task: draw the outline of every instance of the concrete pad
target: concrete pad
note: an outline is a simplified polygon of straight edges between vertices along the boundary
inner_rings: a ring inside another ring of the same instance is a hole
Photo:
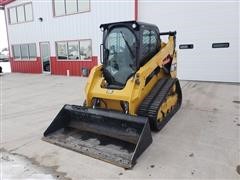
[[[1,179],[46,179],[51,180],[56,179],[61,176],[56,176],[54,177],[51,173],[51,171],[49,175],[48,171],[50,170],[42,168],[41,166],[32,164],[32,162],[23,157],[16,155],[11,154],[6,152],[3,152],[1,155],[1,162],[2,168],[1,175]]]
[[[153,137],[153,143],[142,155],[139,159],[135,167],[131,170],[125,170],[115,166],[48,143],[41,140],[42,134],[65,103],[82,105],[84,98],[84,89],[87,78],[44,75],[20,74],[6,74],[0,77],[2,94],[1,101],[2,106],[1,129],[1,144],[0,148],[9,154],[20,155],[34,162],[37,162],[39,166],[51,169],[54,174],[64,174],[64,178],[78,179],[91,178],[138,178],[195,178],[238,179],[240,176],[235,169],[240,163],[240,111],[240,86],[235,84],[182,81],[181,84],[183,91],[183,101],[182,108],[162,130],[158,133],[152,133]]]

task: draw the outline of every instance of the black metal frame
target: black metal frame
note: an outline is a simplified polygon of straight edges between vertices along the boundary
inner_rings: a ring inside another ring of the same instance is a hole
[[[123,22],[119,22],[104,24],[100,25],[101,30],[103,27],[103,46],[104,46],[106,39],[107,36],[112,29],[118,27],[125,27],[129,29],[134,35],[136,39],[136,56],[135,69],[137,70],[149,60],[157,52],[152,52],[150,55],[150,56],[143,57],[140,53],[142,52],[143,45],[142,44],[142,38],[141,34],[143,31],[144,30],[151,30],[156,32],[156,34],[159,34],[159,30],[157,26],[152,24],[145,23],[134,21],[127,21]],[[159,49],[155,50],[159,52],[161,41],[159,36],[157,39],[159,45]],[[104,65],[106,61],[105,59],[104,50],[103,52],[103,65]],[[136,26],[134,29],[132,26],[134,23]]]

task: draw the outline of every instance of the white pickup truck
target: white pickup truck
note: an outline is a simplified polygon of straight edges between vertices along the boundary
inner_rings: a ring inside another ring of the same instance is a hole
[[[9,52],[7,48],[5,48],[1,50],[0,55],[0,62],[8,62],[9,60]],[[2,64],[0,64],[0,73],[3,73],[3,66],[6,66]]]
[[[9,60],[9,52],[7,48],[6,48],[2,49],[2,51],[0,53],[0,62],[8,62]]]

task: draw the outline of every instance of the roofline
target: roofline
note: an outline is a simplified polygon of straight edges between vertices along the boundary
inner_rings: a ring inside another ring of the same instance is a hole
[[[0,0],[0,6],[4,6],[16,0]]]

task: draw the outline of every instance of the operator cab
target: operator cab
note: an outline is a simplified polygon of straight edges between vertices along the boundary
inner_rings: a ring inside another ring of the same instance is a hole
[[[113,89],[122,89],[125,85],[128,79],[134,75],[137,70],[151,59],[160,49],[160,43],[159,30],[157,26],[150,24],[133,21],[128,21],[124,22],[112,23],[106,24],[102,24],[100,27],[103,32],[103,58],[102,56],[103,63],[103,73],[104,77],[108,84],[108,88]]]

